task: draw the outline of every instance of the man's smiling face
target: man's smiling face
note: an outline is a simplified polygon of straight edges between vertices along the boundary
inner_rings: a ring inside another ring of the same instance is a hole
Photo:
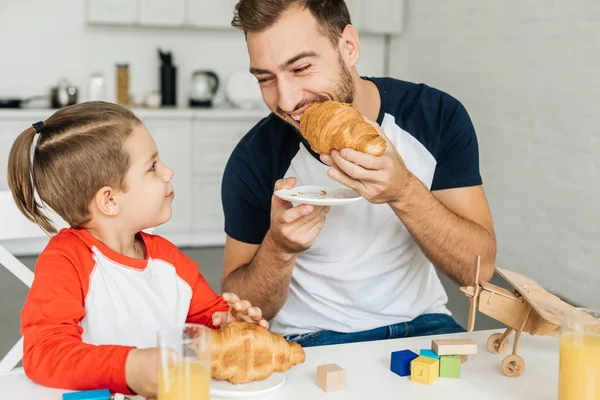
[[[285,12],[275,24],[261,32],[249,32],[246,37],[250,60],[250,72],[258,79],[265,104],[278,116],[299,130],[300,126],[299,121],[303,112],[312,102],[330,100],[352,103],[355,89],[350,71],[343,59],[339,47],[334,47],[331,41],[308,9],[291,8]]]

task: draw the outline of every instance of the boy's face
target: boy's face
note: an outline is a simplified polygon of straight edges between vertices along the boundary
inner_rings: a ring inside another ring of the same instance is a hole
[[[156,145],[152,137],[144,125],[138,125],[133,130],[130,136],[125,143],[125,149],[130,155],[130,167],[126,177],[127,191],[119,195],[119,204],[121,213],[128,228],[145,229],[163,224],[169,220],[172,214],[172,203],[174,196],[173,188],[170,182],[173,176],[173,171],[160,161]]]
[[[264,102],[275,114],[299,130],[300,125],[298,121],[303,112],[312,102],[330,100],[352,103],[354,94],[354,84],[350,70],[354,66],[344,61],[340,48],[333,46],[330,40],[319,28],[317,21],[308,10],[302,10],[293,8],[285,12],[277,23],[262,32],[248,32],[247,37],[247,44],[250,60],[250,70],[259,82]]]

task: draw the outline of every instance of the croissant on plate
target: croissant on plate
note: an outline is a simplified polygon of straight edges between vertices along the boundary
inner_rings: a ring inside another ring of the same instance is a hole
[[[283,337],[256,324],[244,322],[231,322],[221,329],[211,331],[211,370],[213,379],[226,380],[233,384],[240,384],[265,379],[275,371],[282,372],[305,361],[305,352],[298,343],[288,343]]]
[[[300,129],[301,133],[311,146],[312,150],[320,154],[328,154],[333,150],[339,150],[347,148],[376,156],[382,155],[386,148],[386,142],[371,125],[366,122],[359,111],[353,108],[350,104],[333,101],[313,102],[304,112],[300,120]]]

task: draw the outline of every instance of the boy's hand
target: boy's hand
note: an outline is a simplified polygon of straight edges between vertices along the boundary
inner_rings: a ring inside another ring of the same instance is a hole
[[[224,293],[222,296],[225,301],[229,304],[231,310],[228,312],[217,312],[213,314],[212,318],[214,326],[222,326],[233,321],[240,321],[256,323],[269,330],[269,322],[262,318],[262,312],[260,308],[252,306],[249,301],[245,300],[242,301],[237,295],[230,293]]]
[[[157,396],[158,359],[158,348],[147,348],[145,349],[132,349],[127,356],[125,369],[127,386],[134,392],[144,397],[152,398]]]

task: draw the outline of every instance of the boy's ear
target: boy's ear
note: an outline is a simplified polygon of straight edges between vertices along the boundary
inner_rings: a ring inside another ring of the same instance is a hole
[[[120,212],[120,208],[117,199],[116,192],[112,187],[106,186],[98,190],[93,200],[95,208],[103,215],[108,216],[117,216]]]

